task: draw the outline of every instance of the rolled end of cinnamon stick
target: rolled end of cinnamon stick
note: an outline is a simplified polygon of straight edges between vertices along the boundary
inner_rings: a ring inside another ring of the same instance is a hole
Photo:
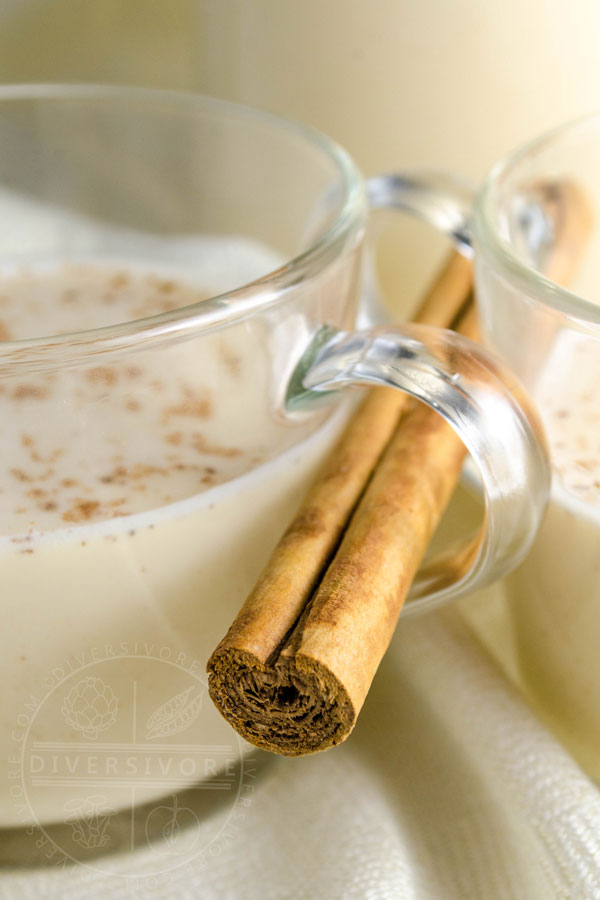
[[[406,395],[384,388],[370,392],[299,512],[274,551],[257,584],[208,662],[209,694],[217,709],[241,736],[257,747],[289,757],[323,751],[344,741],[351,733],[378,665],[386,649],[416,567],[460,469],[465,449],[449,427],[436,414],[408,414],[414,407]],[[422,322],[448,328],[468,302],[471,288],[471,265],[454,253],[425,298],[417,319]],[[431,452],[442,461],[443,475],[436,474],[436,466],[422,465]],[[404,418],[400,438],[392,439],[400,417]],[[358,504],[363,511],[353,523],[352,515]]]
[[[448,424],[437,414],[414,401],[380,461],[337,550],[317,588],[296,612],[285,587],[288,583],[273,581],[273,571],[277,571],[277,554],[208,663],[210,696],[220,712],[245,739],[259,748],[295,757],[324,750],[344,741],[353,728],[380,661],[388,645],[407,592],[431,536],[450,497],[464,460],[465,448]]]
[[[329,669],[318,661],[300,653],[292,657],[280,656],[275,665],[266,665],[246,650],[222,646],[213,653],[209,662],[209,694],[220,712],[243,738],[259,748],[287,756],[299,756],[327,749],[345,740],[354,726],[358,712],[354,707],[344,686]]]

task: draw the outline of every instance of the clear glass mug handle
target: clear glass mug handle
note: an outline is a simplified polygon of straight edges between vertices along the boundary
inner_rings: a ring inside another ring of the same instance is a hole
[[[409,325],[400,327],[385,326],[351,333],[322,328],[315,336],[292,382],[295,387],[288,395],[288,404],[298,406],[315,393],[340,389],[352,384],[391,386],[408,393],[440,413],[459,435],[479,471],[485,506],[484,520],[480,534],[452,552],[431,560],[416,576],[404,615],[435,606],[485,586],[515,567],[524,558],[535,536],[548,501],[550,485],[550,466],[541,425],[533,408],[515,377],[483,348],[456,333],[423,325]],[[443,230],[468,252],[469,245],[468,214],[472,194],[455,182],[422,184],[395,176],[381,176],[389,182],[385,186],[380,179],[370,180],[368,188],[373,206],[390,206],[414,212]]]

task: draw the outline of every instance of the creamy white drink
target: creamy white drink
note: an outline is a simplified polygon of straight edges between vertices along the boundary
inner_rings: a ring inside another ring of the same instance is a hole
[[[210,704],[200,681],[205,661],[229,625],[326,454],[341,432],[347,413],[321,411],[319,418],[293,424],[278,413],[273,393],[273,338],[260,320],[253,319],[213,335],[84,367],[0,380],[0,585],[3,625],[0,638],[0,679],[3,686],[0,747],[9,767],[0,767],[0,826],[17,825],[33,820],[64,822],[90,803],[112,811],[162,796],[225,770],[231,780],[240,744]],[[131,268],[74,263],[5,272],[0,289],[0,339],[9,340],[87,328],[139,318],[193,303],[216,290],[209,269],[189,283]],[[257,247],[239,247],[238,257],[257,267]],[[269,254],[258,259],[258,269],[270,263]]]
[[[556,474],[551,503],[543,526],[526,561],[506,580],[518,651],[522,684],[536,707],[589,773],[600,781],[600,349],[595,342],[574,332],[562,332],[550,353],[534,394],[543,412]]]

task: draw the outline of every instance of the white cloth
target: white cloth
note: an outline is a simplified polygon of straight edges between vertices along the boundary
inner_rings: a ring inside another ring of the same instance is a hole
[[[126,876],[131,863],[126,853],[119,861],[120,876],[104,875],[102,861],[94,863],[97,870],[84,882],[82,869],[65,870],[51,865],[36,872],[6,872],[0,882],[3,897],[62,900],[105,897],[216,898],[315,900],[321,898],[368,898],[374,900],[509,900],[592,900],[600,897],[600,793],[541,725],[465,625],[456,609],[402,622],[382,664],[357,725],[346,744],[327,753],[297,760],[270,758],[257,779],[256,791],[236,834],[213,859],[199,858],[150,882],[130,882]],[[199,826],[210,833],[210,820]]]

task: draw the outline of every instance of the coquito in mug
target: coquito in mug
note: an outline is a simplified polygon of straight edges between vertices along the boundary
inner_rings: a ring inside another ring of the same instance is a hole
[[[566,125],[516,151],[493,169],[469,210],[463,194],[424,180],[417,191],[413,183],[409,191],[398,188],[398,204],[461,236],[461,244],[472,242],[480,320],[484,343],[496,350],[524,383],[540,410],[548,438],[554,473],[551,500],[543,525],[525,561],[503,582],[522,686],[536,709],[590,774],[600,781],[600,656],[597,649],[600,630],[600,262],[600,180],[597,167],[600,150],[600,116],[594,115]],[[559,284],[551,262],[565,252],[572,255],[567,286]],[[556,245],[565,226],[568,232],[562,247]]]
[[[487,515],[471,568],[450,584],[446,569],[417,581],[410,609],[420,609],[490,582],[520,561],[539,524],[550,481],[534,415],[519,405],[483,349],[449,332],[417,326],[354,331],[367,204],[365,186],[347,153],[322,136],[257,111],[199,97],[122,89],[23,86],[0,93],[0,211],[4,225],[0,257],[0,543],[2,730],[1,825],[55,822],[71,828],[71,845],[110,845],[112,817],[121,809],[150,804],[145,827],[169,812],[161,798],[185,788],[236,793],[237,765],[245,749],[206,699],[204,663],[248,594],[276,541],[342,429],[349,411],[338,390],[350,384],[385,384],[408,392],[439,410],[458,431],[480,471]],[[379,182],[371,193],[375,205],[394,204],[394,190]]]

